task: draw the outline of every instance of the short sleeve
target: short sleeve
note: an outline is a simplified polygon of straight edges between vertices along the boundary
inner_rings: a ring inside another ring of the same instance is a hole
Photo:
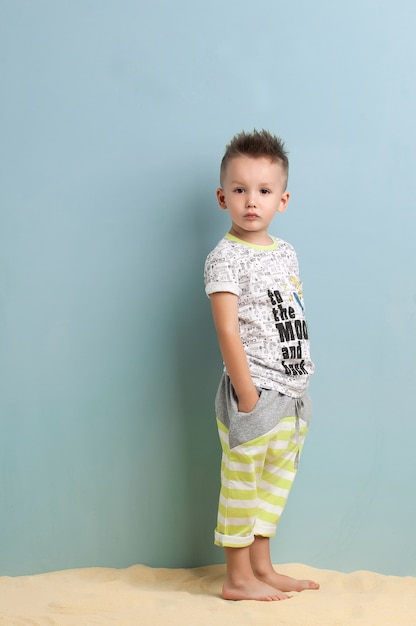
[[[222,252],[215,250],[208,255],[205,264],[204,275],[205,289],[207,296],[217,292],[229,292],[239,296],[241,291],[238,282],[238,269],[236,265],[231,262]]]

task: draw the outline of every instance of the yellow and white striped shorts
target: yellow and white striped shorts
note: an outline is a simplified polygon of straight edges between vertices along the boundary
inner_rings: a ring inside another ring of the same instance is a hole
[[[217,545],[225,547],[242,547],[250,545],[256,535],[270,537],[275,535],[277,525],[287,500],[297,469],[297,464],[308,429],[310,407],[308,399],[294,400],[274,391],[262,390],[258,403],[253,411],[247,414],[239,413],[234,405],[235,397],[229,380],[226,375],[220,386],[216,401],[218,429],[222,448],[221,485],[215,541]],[[235,445],[235,441],[242,438],[235,431],[248,432],[257,430],[259,421],[270,424],[270,414],[271,410],[275,425],[264,434]],[[290,408],[295,415],[282,416]],[[218,419],[224,416],[224,411],[228,414],[226,419]],[[252,428],[249,421],[256,423]]]

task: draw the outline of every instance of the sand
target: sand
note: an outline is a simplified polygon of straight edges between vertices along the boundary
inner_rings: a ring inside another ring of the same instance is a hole
[[[387,576],[365,571],[359,571],[348,574],[314,568],[298,564],[277,566],[280,572],[299,578],[311,578],[321,583],[321,590],[294,593],[291,599],[282,602],[226,601],[219,596],[225,567],[217,565],[193,569],[159,569],[138,565],[126,569],[94,568],[68,570],[45,574],[17,577],[0,577],[0,626],[48,626],[59,625],[90,626],[94,625],[141,626],[237,626],[346,626],[353,625],[396,626],[401,625],[416,626],[416,578]]]

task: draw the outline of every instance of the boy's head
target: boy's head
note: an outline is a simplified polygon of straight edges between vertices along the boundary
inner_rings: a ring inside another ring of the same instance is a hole
[[[288,158],[281,140],[264,130],[251,133],[243,132],[234,137],[227,147],[221,165],[221,187],[217,189],[217,200],[220,208],[228,211],[232,224],[230,233],[242,240],[257,245],[269,245],[271,240],[268,234],[268,228],[277,212],[282,214],[286,209],[290,195],[286,190],[288,171]]]
[[[220,175],[220,183],[222,186],[227,166],[229,161],[236,157],[245,156],[255,158],[270,158],[271,162],[276,162],[280,164],[284,174],[285,180],[285,190],[287,185],[288,173],[289,165],[287,153],[285,150],[283,141],[278,137],[264,130],[259,131],[255,130],[251,133],[241,132],[235,136],[226,147],[226,150],[221,162]]]

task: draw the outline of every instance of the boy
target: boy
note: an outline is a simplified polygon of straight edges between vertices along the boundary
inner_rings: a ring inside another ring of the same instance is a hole
[[[221,164],[220,187],[216,193],[220,208],[229,212],[232,227],[207,258],[205,265],[205,289],[211,301],[214,322],[225,367],[216,398],[216,416],[222,448],[221,487],[215,543],[225,549],[226,575],[221,595],[226,599],[282,600],[289,597],[285,592],[320,588],[316,582],[290,578],[275,571],[271,563],[270,544],[294,478],[310,416],[310,404],[306,391],[309,375],[313,373],[296,253],[289,244],[268,234],[268,228],[275,214],[285,212],[289,199],[287,190],[288,158],[281,140],[267,132],[255,132],[236,135],[227,147]]]

